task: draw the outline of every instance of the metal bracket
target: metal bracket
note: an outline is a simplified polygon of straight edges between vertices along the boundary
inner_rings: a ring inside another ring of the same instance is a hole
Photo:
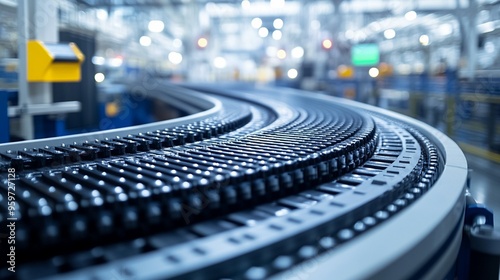
[[[500,230],[495,228],[490,225],[480,225],[470,228],[468,234],[470,241],[471,249],[480,252],[495,256],[500,256]]]
[[[494,228],[493,219],[493,212],[488,209],[482,204],[477,204],[468,191],[466,194],[467,205],[465,211],[464,232],[467,237],[463,244],[467,255],[465,258],[469,268],[461,271],[466,275],[460,275],[460,279],[498,279],[500,263],[500,230]]]
[[[8,106],[8,116],[13,117],[25,114],[32,115],[44,115],[61,114],[75,112],[79,112],[81,109],[81,105],[79,101],[68,101],[64,102],[58,102],[50,104],[33,104],[18,106]]]

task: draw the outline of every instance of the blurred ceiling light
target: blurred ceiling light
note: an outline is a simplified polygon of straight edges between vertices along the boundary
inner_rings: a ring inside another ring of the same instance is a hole
[[[255,61],[254,61],[251,59],[247,59],[245,60],[244,60],[242,64],[242,68],[253,69],[256,67]]]
[[[275,40],[280,40],[282,37],[282,32],[279,30],[275,30],[274,32],[273,30],[272,37]]]
[[[265,27],[261,27],[260,29],[259,27],[258,33],[260,37],[264,38],[268,36],[269,32],[267,28]]]
[[[221,23],[219,26],[221,33],[230,34],[234,34],[239,32],[240,30],[240,24],[239,24],[235,22],[224,22],[226,23]]]
[[[291,79],[293,79],[297,78],[298,74],[298,71],[296,69],[292,68],[293,69],[289,69],[287,72],[287,76]]]
[[[311,27],[313,30],[317,30],[320,29],[321,25],[320,21],[316,20],[312,20],[314,21],[311,21]]]
[[[444,23],[440,25],[438,29],[439,33],[441,36],[445,36],[449,35],[453,33],[453,28],[451,24],[447,23]]]
[[[168,58],[170,62],[176,65],[180,64],[181,63],[183,58],[181,54],[177,52],[171,52],[168,54]]]
[[[208,40],[204,37],[200,37],[197,42],[198,47],[201,48],[206,48],[208,45]]]
[[[108,12],[106,10],[102,9],[98,9],[96,12],[96,15],[99,20],[106,20],[108,17]]]
[[[291,56],[294,58],[302,58],[304,54],[304,49],[302,47],[298,46],[294,48],[291,51]]]
[[[94,77],[95,81],[98,83],[100,83],[104,81],[105,79],[105,75],[102,73],[96,73]]]
[[[490,41],[487,41],[484,45],[484,49],[486,53],[494,53],[496,48],[494,43]]]
[[[149,31],[157,33],[162,32],[164,29],[164,25],[163,21],[159,20],[151,20],[148,25],[148,27]]]
[[[109,66],[114,67],[120,67],[123,63],[123,58],[121,56],[117,56],[119,57],[112,58],[108,60],[109,62]]]
[[[222,57],[216,57],[213,62],[213,64],[215,68],[222,69],[226,67],[227,65],[226,59]]]
[[[425,69],[425,67],[424,63],[420,62],[418,62],[414,64],[414,68],[413,72],[416,74],[420,74],[424,73]]]
[[[141,45],[146,47],[151,45],[152,40],[151,39],[149,36],[141,36],[139,40],[139,42]]]
[[[271,7],[280,8],[285,6],[285,0],[270,0],[270,3]]]
[[[396,33],[394,29],[388,29],[384,31],[384,37],[387,39],[393,39],[396,35]]]
[[[399,64],[397,65],[396,66],[396,70],[399,74],[403,75],[407,75],[411,73],[411,65],[407,64]]]
[[[181,39],[176,38],[176,39],[173,40],[173,45],[175,48],[179,48],[182,47],[183,44]]]
[[[284,23],[282,19],[278,18],[274,20],[273,23],[273,27],[276,29],[281,29],[283,27]]]
[[[332,40],[328,39],[326,39],[322,41],[322,47],[327,50],[331,49],[333,47],[333,43]]]
[[[345,34],[344,35],[346,39],[353,39],[355,35],[355,32],[354,31],[349,29],[350,30],[345,31]]]
[[[477,15],[477,19],[478,23],[483,23],[491,20],[491,16],[492,12],[491,11],[487,9],[482,9],[484,10],[479,11]]]
[[[478,31],[478,32],[483,33],[487,33],[491,32],[495,30],[495,23],[492,21],[490,21],[485,23],[477,25]]]
[[[92,59],[92,63],[95,65],[104,65],[105,61],[105,58],[100,56],[93,56]]]
[[[370,23],[368,26],[376,32],[380,32],[382,30],[382,26],[379,22],[375,21],[375,22]]]
[[[244,0],[241,2],[241,6],[243,9],[247,9],[250,8],[251,5],[250,1],[246,0]]]
[[[371,76],[369,77],[375,78],[379,75],[379,71],[378,68],[375,67],[371,67],[373,68],[370,68],[368,74]]]
[[[362,41],[366,40],[367,36],[366,33],[360,30],[359,29],[356,33],[355,31],[354,39],[357,41]]]
[[[416,19],[417,15],[418,14],[414,11],[410,11],[405,14],[405,19],[409,21],[412,21]]]
[[[272,57],[276,56],[277,51],[278,51],[276,47],[272,46],[268,46],[266,49],[266,55],[270,57]]]
[[[279,59],[285,59],[287,54],[286,55],[286,51],[282,49],[281,49],[277,51],[277,54],[276,54]]]
[[[262,25],[262,20],[259,18],[253,18],[251,22],[252,27],[256,29],[259,29]]]
[[[216,13],[218,9],[218,7],[216,3],[209,1],[205,4],[205,9],[210,13]]]
[[[430,44],[430,41],[429,36],[424,34],[423,36],[422,34],[419,38],[419,42],[424,46],[426,46]]]

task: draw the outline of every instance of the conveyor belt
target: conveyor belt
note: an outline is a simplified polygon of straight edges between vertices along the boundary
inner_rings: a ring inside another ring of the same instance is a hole
[[[442,143],[446,141],[422,132],[421,127],[356,104],[347,104],[327,98],[276,90],[251,88],[223,90],[199,86],[179,87],[163,83],[163,89],[150,94],[168,101],[168,95],[187,104],[194,102],[204,105],[189,105],[191,109],[201,111],[186,118],[106,132],[0,145],[0,163],[2,196],[0,200],[1,221],[6,224],[8,218],[16,218],[16,248],[17,278],[106,279],[110,277],[142,279],[262,279],[282,273],[318,256],[338,252],[373,232],[428,194],[450,163],[450,157]],[[464,191],[461,173],[452,193],[452,208],[462,205],[453,195]],[[9,186],[15,186],[15,207],[9,210],[6,196]],[[423,258],[402,274],[416,272]],[[462,217],[455,211],[452,219],[456,224]],[[464,164],[459,157],[452,165]],[[390,267],[382,263],[379,270]]]

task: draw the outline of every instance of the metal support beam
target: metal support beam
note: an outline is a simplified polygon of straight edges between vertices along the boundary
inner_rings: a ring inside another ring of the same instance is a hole
[[[41,1],[19,0],[17,4],[18,34],[18,59],[19,63],[18,70],[18,89],[19,105],[15,109],[9,108],[10,115],[15,110],[15,115],[20,115],[20,124],[19,129],[15,134],[24,139],[33,139],[34,135],[33,108],[38,108],[40,107],[49,108],[53,106],[58,109],[60,106],[52,103],[52,83],[29,83],[27,80],[27,42],[31,39],[37,39],[49,43],[57,43],[59,39],[58,32],[58,17],[57,13],[58,9],[59,1]],[[66,111],[74,111],[74,107],[67,108]],[[47,115],[53,113],[51,110],[45,110]]]
[[[462,77],[472,80],[475,78],[475,74],[477,63],[478,39],[477,20],[477,4],[475,0],[469,0],[469,6],[467,9],[463,9],[460,5],[460,1],[456,0],[456,4],[458,8],[457,11],[459,11],[458,15],[462,33],[462,47],[464,47],[464,53],[461,54],[461,58],[466,60],[467,63],[465,69],[460,73]]]
[[[28,0],[19,0],[17,9],[18,29],[18,94],[19,104],[21,111],[29,105],[29,86],[27,80],[27,41],[29,38],[29,31],[28,26],[29,22],[28,15]],[[31,115],[25,114],[21,114],[20,119],[20,127],[19,136],[25,139],[33,139],[34,135],[33,126],[33,119]]]
[[[45,43],[56,43],[59,41],[58,26],[58,17],[57,13],[58,9],[58,1],[31,1],[28,10],[31,18],[33,19],[31,23],[30,38],[32,38],[43,41]],[[52,94],[52,83],[29,83],[30,100],[30,104],[53,103]]]
[[[79,112],[81,110],[81,106],[80,102],[76,101],[67,101],[65,102],[60,102],[49,104],[31,104],[26,107],[21,108],[20,106],[12,106],[8,108],[8,116],[13,117],[18,116],[22,114],[33,115],[42,115],[63,114],[75,112]]]

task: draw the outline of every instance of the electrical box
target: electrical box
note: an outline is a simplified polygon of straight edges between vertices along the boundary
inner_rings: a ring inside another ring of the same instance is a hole
[[[81,65],[84,60],[84,56],[75,43],[46,43],[36,40],[29,40],[27,46],[27,80],[30,82],[78,82],[81,78]]]

